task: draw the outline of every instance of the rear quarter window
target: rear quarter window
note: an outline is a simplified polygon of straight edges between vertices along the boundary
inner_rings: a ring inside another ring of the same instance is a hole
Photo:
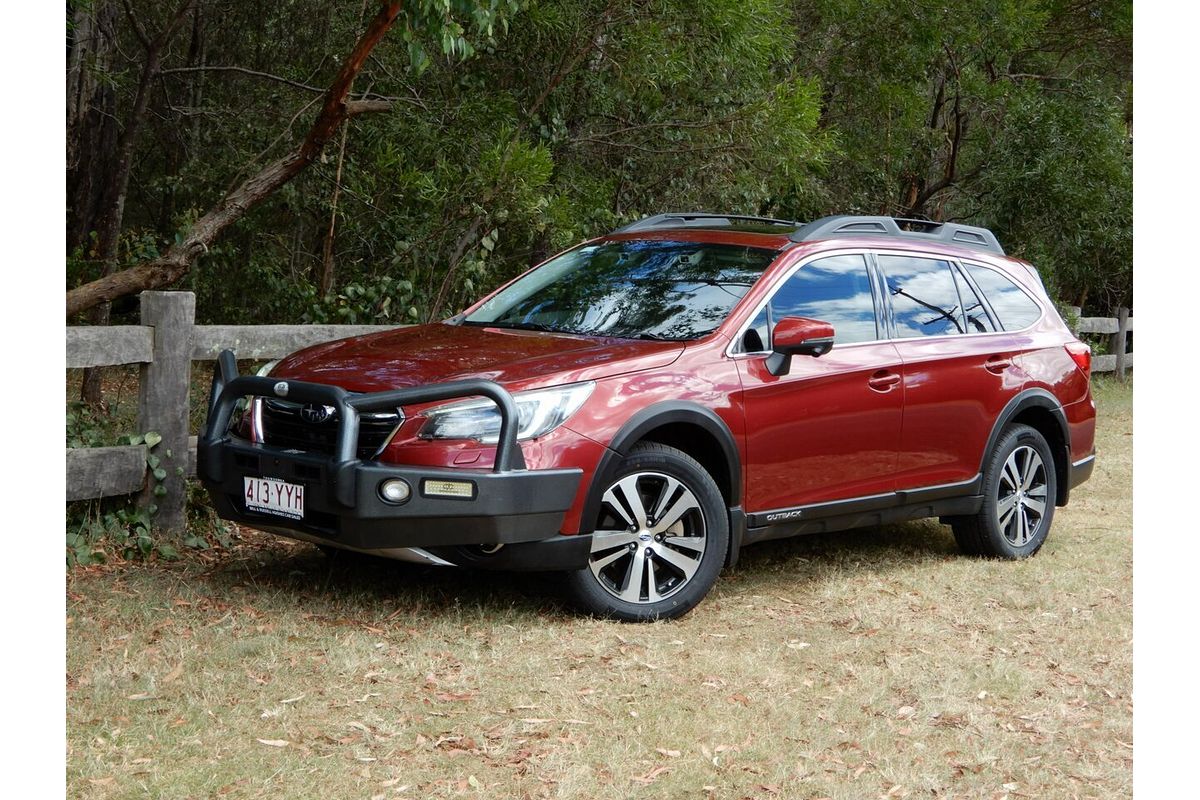
[[[983,293],[1005,330],[1011,331],[1026,328],[1035,323],[1042,315],[1042,307],[1013,281],[996,270],[972,264],[963,264],[967,271]]]

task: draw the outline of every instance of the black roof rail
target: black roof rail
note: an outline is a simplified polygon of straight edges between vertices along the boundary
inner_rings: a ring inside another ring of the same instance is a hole
[[[816,239],[861,235],[876,235],[908,238],[962,246],[1004,255],[1004,251],[994,234],[985,228],[954,223],[941,223],[932,221],[878,216],[860,216],[838,215],[825,217],[804,225],[789,236],[793,241],[800,242]]]
[[[801,224],[795,221],[748,215],[722,214],[703,212],[673,212],[649,216],[612,231],[612,234],[635,232],[670,227],[708,226],[715,223],[719,224],[732,225],[738,222],[751,222],[763,224],[785,226],[795,228]]]

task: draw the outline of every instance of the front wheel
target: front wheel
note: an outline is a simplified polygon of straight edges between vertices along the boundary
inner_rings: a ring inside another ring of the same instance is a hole
[[[1035,428],[1015,423],[1004,431],[989,457],[984,473],[984,502],[978,514],[953,520],[952,527],[960,549],[969,554],[1014,559],[1031,556],[1041,548],[1049,531],[1053,517],[1057,487],[1054,460],[1045,438]]]
[[[634,447],[603,494],[600,514],[592,538],[588,567],[568,575],[568,589],[584,609],[601,616],[636,622],[676,618],[688,612],[708,594],[722,568],[729,545],[729,525],[726,505],[713,478],[699,463],[682,451],[656,443],[643,443]]]

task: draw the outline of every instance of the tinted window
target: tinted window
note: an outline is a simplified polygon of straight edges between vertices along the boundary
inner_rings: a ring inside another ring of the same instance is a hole
[[[825,321],[833,324],[836,344],[877,340],[876,317],[869,275],[865,258],[860,255],[846,255],[819,259],[803,266],[782,285],[770,301],[770,316],[772,324],[785,317],[803,317]]]
[[[879,256],[879,262],[884,274],[886,290],[891,299],[898,338],[909,338],[963,333],[966,329],[959,296],[949,262],[934,259],[890,256]]]
[[[970,283],[956,270],[954,273],[960,297],[964,306],[964,314],[966,326],[966,332],[971,333],[993,332],[997,329]]]
[[[516,327],[625,338],[694,339],[715,330],[775,257],[775,251],[741,246],[685,242],[629,240],[582,246],[554,259],[504,289],[464,320],[464,324]]]
[[[974,265],[964,265],[983,293],[1006,330],[1019,330],[1029,326],[1039,319],[1042,313],[1040,306],[1012,281],[997,271]]]

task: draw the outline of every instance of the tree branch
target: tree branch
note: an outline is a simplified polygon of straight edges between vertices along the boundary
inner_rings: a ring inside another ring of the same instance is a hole
[[[190,270],[195,260],[205,253],[222,232],[306,168],[318,155],[336,130],[351,114],[354,104],[346,103],[352,84],[370,53],[392,26],[401,10],[403,2],[396,0],[384,4],[371,20],[327,90],[322,108],[304,139],[295,150],[270,164],[243,182],[193,224],[185,237],[157,259],[104,277],[67,292],[66,312],[69,316],[133,292],[165,286],[178,280]],[[372,108],[358,108],[357,112],[379,109],[376,101],[370,101]]]
[[[167,75],[181,73],[210,72],[232,72],[265,79],[315,93],[324,93],[326,89],[275,75],[238,66],[212,65],[199,65],[195,66],[179,67],[161,70],[160,75]]]

